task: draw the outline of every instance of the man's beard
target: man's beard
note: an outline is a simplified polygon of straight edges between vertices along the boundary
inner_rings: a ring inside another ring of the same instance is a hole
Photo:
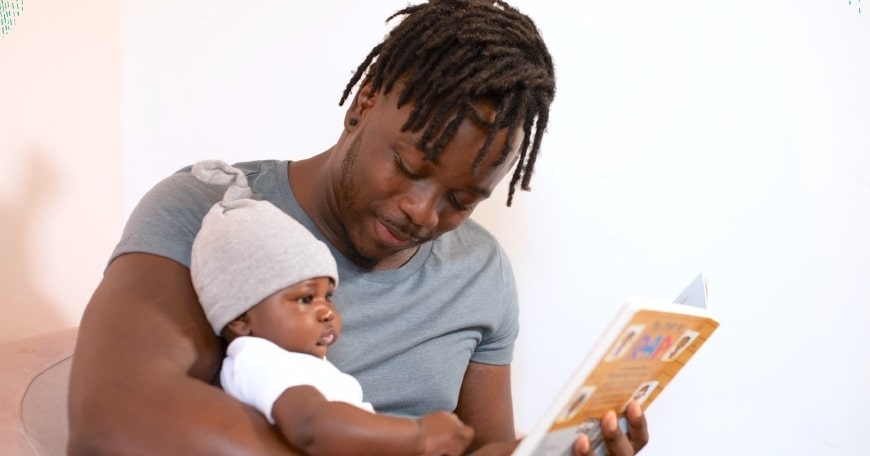
[[[370,270],[376,267],[380,261],[363,255],[353,244],[350,238],[345,221],[348,210],[352,210],[353,206],[353,196],[356,186],[354,172],[360,148],[361,138],[360,134],[353,141],[341,164],[341,175],[339,184],[338,207],[338,216],[347,236],[345,250],[350,261],[359,267],[366,270]]]

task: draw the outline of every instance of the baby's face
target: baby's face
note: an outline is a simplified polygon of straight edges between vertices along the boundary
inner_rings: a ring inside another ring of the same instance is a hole
[[[248,310],[247,314],[252,336],[265,338],[290,351],[310,354],[321,358],[326,355],[327,347],[336,341],[341,331],[341,320],[331,301],[334,286],[331,279],[323,277],[302,281],[276,292]]]

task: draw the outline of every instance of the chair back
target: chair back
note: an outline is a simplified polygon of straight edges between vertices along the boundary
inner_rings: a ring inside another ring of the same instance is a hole
[[[68,437],[68,391],[70,368],[78,328],[69,328],[0,344],[0,454],[14,456],[65,456]]]

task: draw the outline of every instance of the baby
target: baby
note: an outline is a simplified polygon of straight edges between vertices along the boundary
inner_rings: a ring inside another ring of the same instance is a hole
[[[270,203],[251,199],[252,192],[242,171],[220,161],[205,161],[194,164],[192,172],[199,180],[216,185],[228,185],[222,200],[209,210],[193,243],[190,268],[193,284],[207,318],[215,333],[229,342],[220,377],[222,388],[240,401],[256,408],[278,427],[290,446],[307,454],[352,455],[460,455],[470,443],[474,432],[450,412],[433,412],[417,419],[395,417],[376,414],[369,403],[364,402],[361,385],[354,377],[340,371],[326,359],[327,348],[341,335],[341,318],[331,302],[332,292],[339,282],[336,263],[327,246],[295,220]]]

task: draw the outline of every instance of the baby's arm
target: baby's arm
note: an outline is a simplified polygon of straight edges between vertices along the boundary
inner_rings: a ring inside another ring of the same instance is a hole
[[[474,433],[473,429],[463,424],[454,414],[447,412],[434,412],[417,419],[403,418],[374,414],[347,403],[327,400],[315,387],[303,385],[291,387],[283,392],[273,406],[272,415],[276,424],[289,443],[294,447],[310,455],[377,455],[381,456],[398,455],[461,455],[470,443]]]

